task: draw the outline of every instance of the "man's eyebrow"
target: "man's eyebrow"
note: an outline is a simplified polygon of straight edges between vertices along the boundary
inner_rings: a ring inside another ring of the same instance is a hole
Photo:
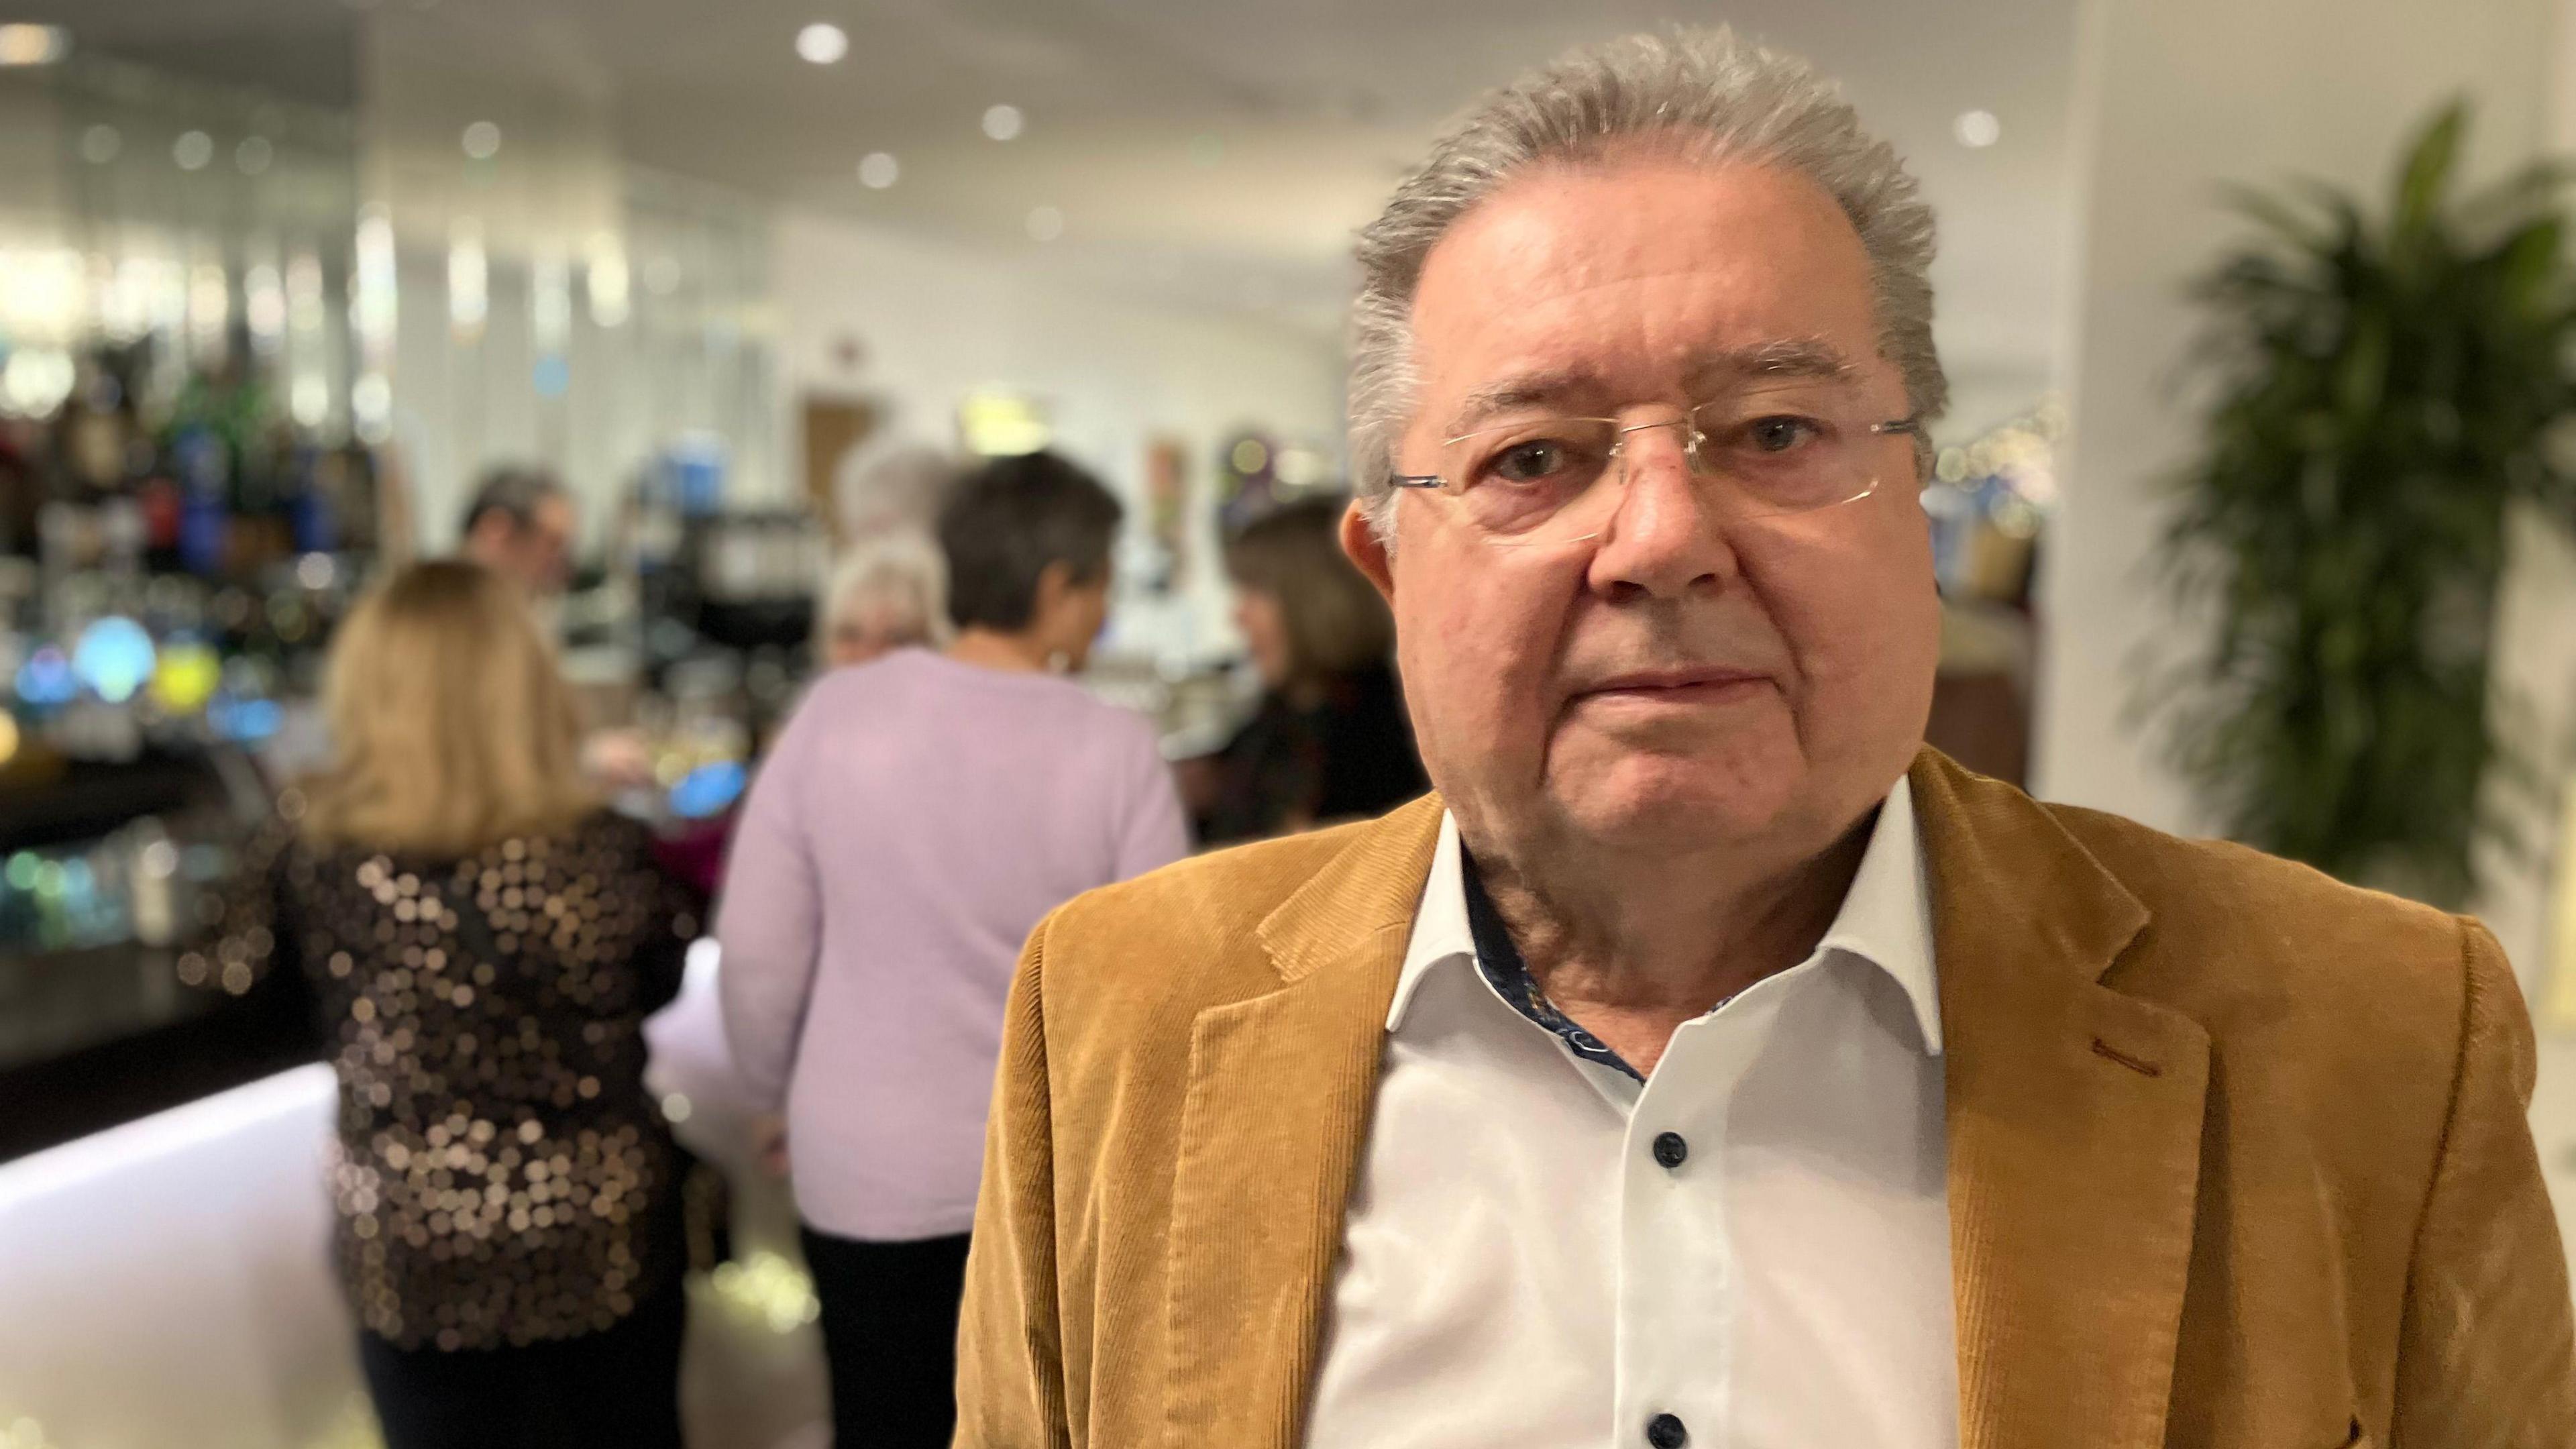
[[[1812,338],[1772,340],[1744,347],[1700,354],[1684,369],[1685,382],[1695,394],[1716,386],[1771,379],[1805,379],[1844,380],[1856,372],[1851,362],[1827,341]]]
[[[1600,379],[1588,369],[1549,369],[1507,377],[1474,390],[1463,399],[1444,430],[1446,436],[1454,437],[1475,429],[1480,423],[1497,415],[1533,407],[1565,404],[1568,399],[1599,395]]]
[[[1774,379],[1845,380],[1856,370],[1840,351],[1821,339],[1779,339],[1737,348],[1705,351],[1694,356],[1683,370],[1684,387],[1693,398],[1729,386]],[[1588,368],[1545,369],[1504,378],[1468,393],[1448,420],[1443,436],[1456,437],[1501,414],[1532,408],[1598,403],[1604,388],[1599,376]]]

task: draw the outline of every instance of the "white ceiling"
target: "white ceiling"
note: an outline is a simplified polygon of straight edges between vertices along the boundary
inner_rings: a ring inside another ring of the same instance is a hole
[[[351,98],[355,28],[386,23],[479,65],[601,98],[629,157],[788,204],[1016,256],[1093,284],[1328,329],[1346,289],[1346,242],[1441,121],[1489,85],[1569,45],[1623,31],[1720,20],[1818,61],[1912,161],[1944,218],[1940,332],[1969,410],[2034,393],[2047,377],[2068,202],[2066,134],[2075,0],[1756,0],[1720,7],[1655,0],[1304,0],[1256,5],[1202,0],[261,0],[0,0],[0,18],[59,19],[84,46],[344,103]],[[816,19],[843,25],[852,43],[840,64],[814,67],[793,53],[797,29]],[[2001,118],[2001,143],[1972,151],[1952,138],[1952,118],[1973,107]],[[1022,108],[1027,130],[1007,144],[985,138],[978,119],[996,101]],[[879,192],[857,182],[857,160],[880,149],[900,158],[901,181]],[[1039,205],[1065,214],[1061,240],[1031,241],[1024,220]]]

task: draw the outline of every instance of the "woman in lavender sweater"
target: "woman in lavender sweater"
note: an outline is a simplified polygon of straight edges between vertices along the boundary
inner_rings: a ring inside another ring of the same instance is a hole
[[[1057,672],[1080,667],[1104,617],[1119,504],[1097,482],[1063,459],[1041,454],[993,462],[963,481],[939,521],[957,637],[944,652],[909,649],[822,678],[799,709],[755,783],[731,856],[718,923],[726,1033],[751,1090],[786,1113],[797,1203],[819,1295],[839,1445],[946,1446],[953,1424],[953,1339],[1007,989],[1023,941],[1043,914],[1074,895],[1178,860],[1188,841],[1172,780],[1146,719],[1097,701]]]

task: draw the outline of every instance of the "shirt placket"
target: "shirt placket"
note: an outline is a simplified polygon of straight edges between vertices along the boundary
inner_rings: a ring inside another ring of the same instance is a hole
[[[1737,1082],[1749,1063],[1774,1003],[1743,1001],[1724,1014],[1702,1017],[1679,1027],[1629,1113],[1620,1169],[1616,1375],[1611,1444],[1619,1449],[1713,1449],[1731,1443],[1734,1325],[1740,1298],[1726,1202],[1728,1106]]]

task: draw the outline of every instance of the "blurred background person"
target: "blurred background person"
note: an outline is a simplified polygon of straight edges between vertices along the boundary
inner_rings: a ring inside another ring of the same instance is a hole
[[[865,538],[845,552],[823,587],[814,623],[812,648],[817,675],[866,663],[900,648],[942,647],[955,635],[946,614],[945,563],[934,540],[913,531],[896,531]],[[740,810],[739,804],[702,819],[670,821],[657,844],[662,863],[681,879],[711,894],[718,888]],[[628,748],[629,735],[613,735],[604,743],[596,736],[585,751],[594,774],[605,772],[604,761],[638,757],[640,745]],[[764,1145],[763,1156],[784,1162],[772,1145]]]
[[[578,521],[572,498],[561,482],[545,469],[503,465],[485,472],[463,516],[461,555],[520,585],[532,599],[549,599],[562,593],[571,580]]]
[[[642,1018],[676,992],[686,943],[698,930],[695,898],[654,868],[645,827],[601,810],[581,780],[574,703],[515,586],[476,564],[440,560],[404,569],[353,610],[331,649],[326,699],[338,763],[281,800],[280,820],[255,851],[211,955],[182,958],[182,975],[239,994],[272,969],[310,979],[340,1084],[339,1145],[332,1176],[341,1275],[360,1328],[359,1358],[390,1449],[680,1445],[676,1386],[684,1317],[677,1150],[643,1086]]]
[[[1342,552],[1336,532],[1344,501],[1327,498],[1287,504],[1242,529],[1225,550],[1226,567],[1237,594],[1234,616],[1265,689],[1258,711],[1220,752],[1187,771],[1201,844],[1212,845],[1264,837],[1382,812],[1428,789],[1391,664],[1393,626],[1383,601]]]
[[[836,564],[819,603],[813,646],[820,668],[835,669],[865,663],[901,647],[944,647],[954,635],[946,610],[946,565],[933,538],[907,530],[866,537],[850,547]]]
[[[934,531],[941,511],[958,481],[962,467],[950,452],[911,440],[893,430],[853,448],[834,468],[828,519],[845,545],[853,545],[880,534],[908,532],[926,534]]]
[[[939,519],[956,638],[941,652],[907,648],[817,681],[757,779],[736,839],[718,922],[721,996],[737,1064],[756,1095],[784,1105],[805,1249],[820,1300],[836,1439],[843,1448],[945,1446],[954,1421],[952,1347],[1006,992],[1022,944],[1041,915],[1076,894],[1177,860],[1188,847],[1181,809],[1151,725],[1060,676],[1083,667],[1105,615],[1120,505],[1094,478],[1060,457],[1043,453],[993,460],[965,480]]]

